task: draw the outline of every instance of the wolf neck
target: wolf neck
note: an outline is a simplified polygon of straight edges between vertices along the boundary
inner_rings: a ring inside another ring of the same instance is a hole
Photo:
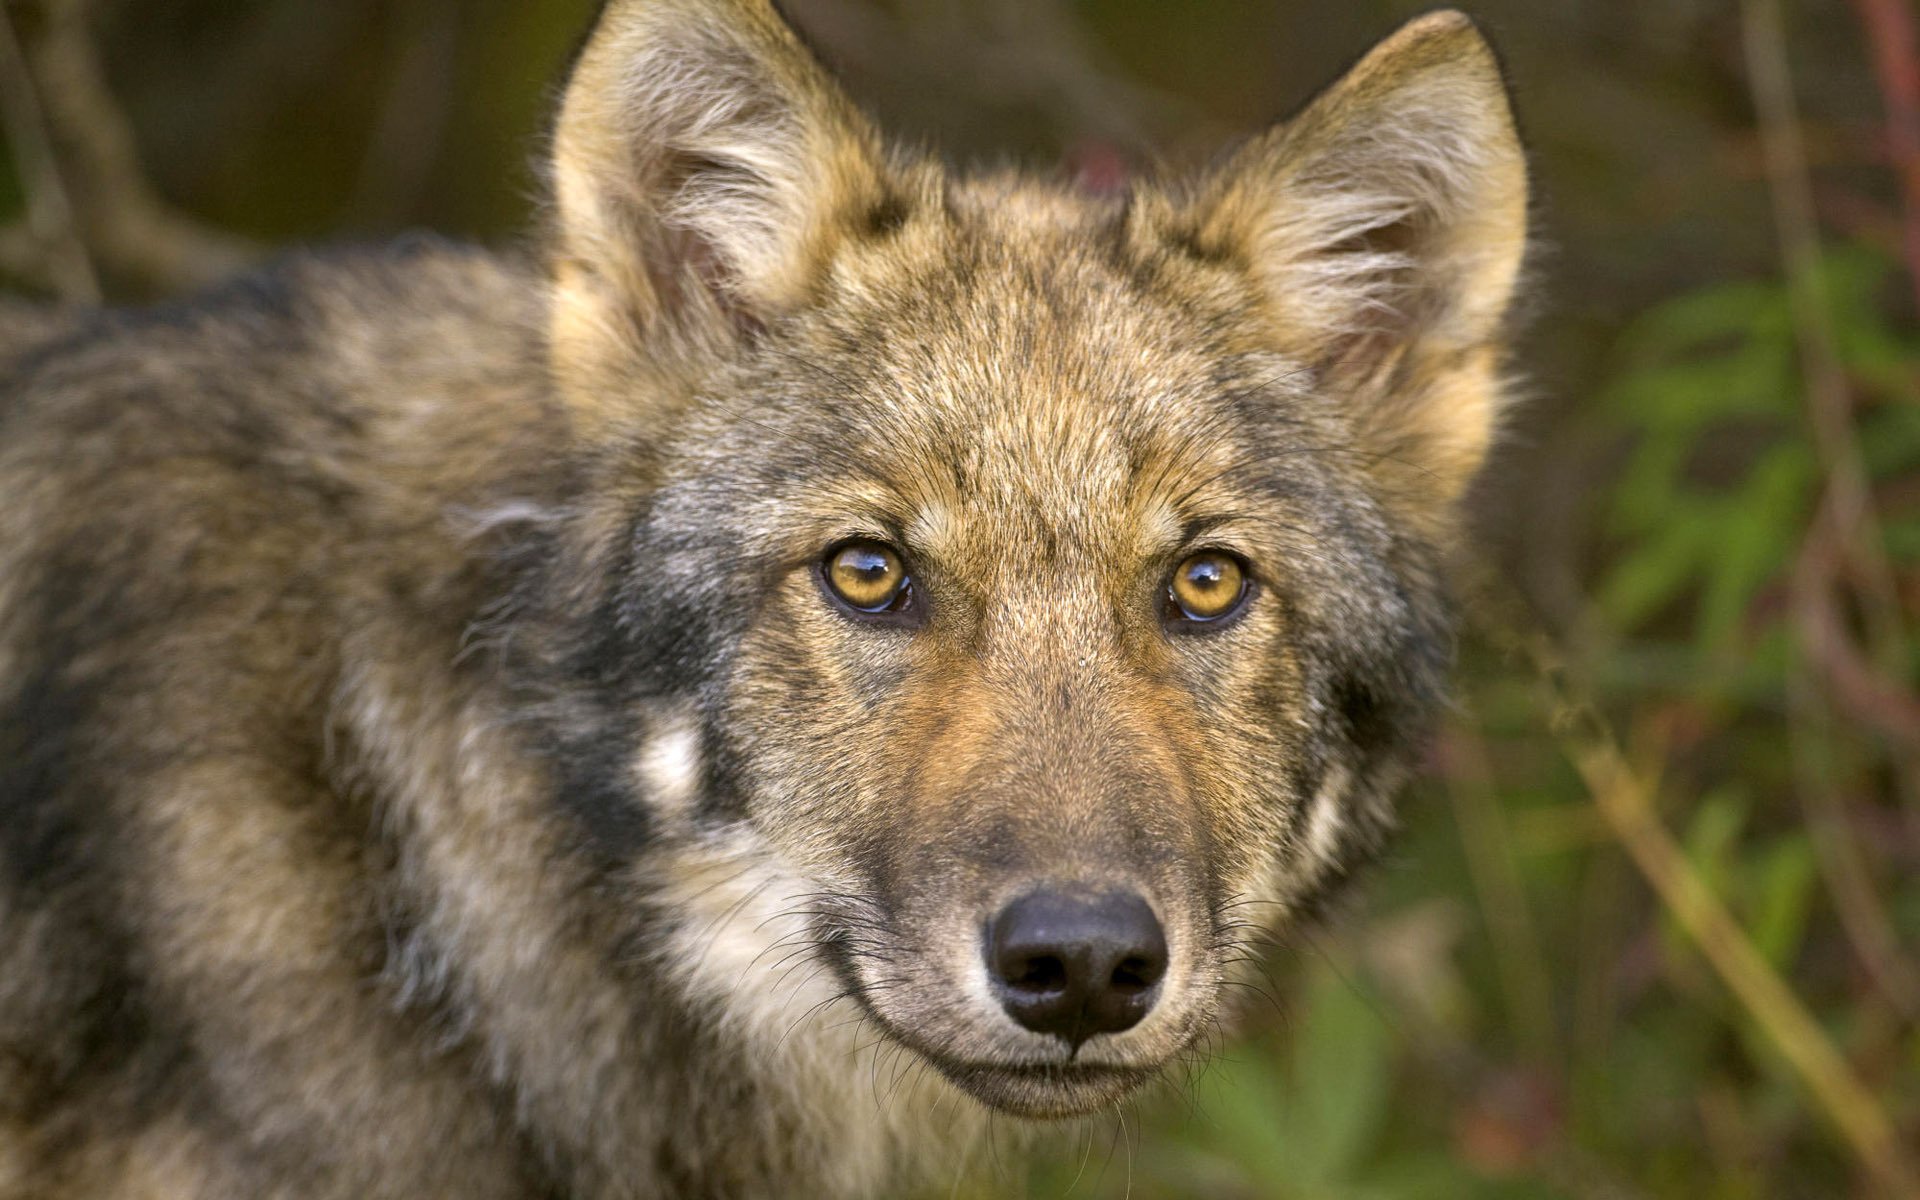
[[[659,966],[670,987],[706,1019],[723,1044],[739,1048],[771,1108],[796,1114],[796,1144],[818,1146],[833,1160],[820,1163],[835,1189],[858,1195],[907,1174],[949,1178],[964,1172],[989,1114],[925,1063],[880,1034],[818,951],[819,932],[808,912],[820,886],[796,872],[750,828],[738,826],[663,850],[651,880],[651,895],[670,924]]]

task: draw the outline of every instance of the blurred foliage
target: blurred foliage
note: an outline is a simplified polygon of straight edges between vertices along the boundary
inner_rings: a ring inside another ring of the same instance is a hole
[[[1789,11],[1792,73],[1824,250],[1798,278],[1782,271],[1736,4],[1700,0],[1490,0],[1473,6],[1504,50],[1531,138],[1541,201],[1538,312],[1519,349],[1535,396],[1478,499],[1482,630],[1538,625],[1555,636],[1636,767],[1658,784],[1659,815],[1696,879],[1716,894],[1910,1148],[1920,1139],[1920,774],[1912,617],[1920,602],[1920,349],[1902,207],[1865,24],[1874,0],[1808,0]],[[1391,858],[1326,927],[1290,934],[1239,1038],[1207,1045],[1209,1068],[1073,1130],[1029,1173],[992,1154],[955,1195],[1316,1198],[1543,1197],[1798,1198],[1879,1194],[1779,1048],[1648,887],[1574,766],[1533,667],[1486,635],[1465,646],[1461,701],[1406,804],[1408,830]],[[191,219],[263,244],[374,236],[415,223],[498,241],[527,229],[551,84],[592,0],[100,0],[92,29],[154,188]],[[891,127],[965,157],[1192,162],[1294,105],[1421,3],[1393,0],[793,0],[787,7]],[[1825,323],[1872,520],[1836,529],[1821,516],[1835,492],[1836,450],[1815,435],[1807,325]],[[136,299],[155,283],[100,262],[108,295]],[[22,208],[21,179],[0,168],[0,227]]]
[[[1102,1160],[1097,1174],[1057,1164],[1029,1183],[1027,1195],[1286,1197],[1830,1197],[1864,1187],[1780,1055],[1704,967],[1695,948],[1634,878],[1562,754],[1526,665],[1476,644],[1469,653],[1465,706],[1435,752],[1434,777],[1409,799],[1409,834],[1357,913],[1274,964],[1284,1017],[1222,1055],[1193,1098],[1174,1095],[1127,1119],[1132,1155]],[[1821,494],[1823,470],[1805,427],[1803,389],[1786,284],[1748,281],[1708,285],[1647,309],[1622,330],[1586,421],[1595,439],[1621,445],[1612,485],[1596,497],[1597,566],[1585,632],[1596,699],[1662,764],[1666,813],[1697,876],[1726,902],[1768,962],[1795,987],[1910,1139],[1920,1118],[1920,1042],[1906,997],[1884,995],[1850,955],[1795,777],[1795,754],[1820,757],[1816,787],[1831,788],[1861,850],[1898,954],[1920,947],[1911,768],[1856,732],[1806,727],[1786,698],[1802,657],[1784,592]],[[1843,364],[1861,399],[1860,438],[1881,493],[1902,495],[1884,526],[1911,610],[1920,459],[1920,339],[1891,316],[1902,270],[1882,252],[1845,245],[1821,262],[1821,283],[1839,330]],[[1910,651],[1894,678],[1920,678]]]

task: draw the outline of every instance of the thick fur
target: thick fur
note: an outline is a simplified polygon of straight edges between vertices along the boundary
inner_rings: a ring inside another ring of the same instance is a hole
[[[1501,326],[1524,243],[1525,174],[1494,60],[1464,17],[1439,13],[1408,26],[1300,115],[1196,180],[1143,180],[1118,198],[1015,175],[962,178],[888,148],[760,0],[613,0],[581,56],[554,134],[550,237],[526,259],[422,241],[373,252],[301,258],[183,305],[136,313],[6,314],[0,377],[0,1197],[857,1196],[960,1165],[995,1109],[1038,1118],[1096,1111],[1141,1084],[1219,1023],[1250,946],[1300,917],[1381,843],[1409,753],[1442,690],[1449,649],[1439,567],[1501,407]],[[1013,1024],[988,988],[980,929],[1006,899],[1037,886],[1127,886],[1147,897],[1167,932],[1172,967],[1146,1020],[1078,1048]],[[924,605],[918,626],[863,624],[829,602],[815,568],[829,546],[856,535],[900,546]],[[1240,554],[1255,580],[1243,614],[1206,633],[1169,627],[1160,597],[1171,566],[1201,546]]]

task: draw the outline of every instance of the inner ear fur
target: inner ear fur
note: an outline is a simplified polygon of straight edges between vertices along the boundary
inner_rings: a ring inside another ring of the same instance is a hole
[[[578,407],[592,412],[634,392],[636,380],[670,375],[712,358],[803,301],[819,282],[841,227],[901,204],[877,134],[767,0],[610,0],[577,60],[562,101],[551,157],[552,353],[560,386]]]
[[[1253,277],[1255,297],[1277,346],[1317,368],[1323,385],[1349,399],[1360,440],[1382,478],[1417,501],[1451,502],[1463,491],[1487,454],[1504,402],[1501,342],[1525,251],[1528,176],[1503,77],[1491,48],[1466,16],[1445,10],[1412,21],[1386,40],[1291,120],[1250,142],[1203,182],[1182,222],[1201,253],[1241,264]]]

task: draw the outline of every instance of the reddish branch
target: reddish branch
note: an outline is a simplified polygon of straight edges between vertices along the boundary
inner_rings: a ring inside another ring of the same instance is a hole
[[[1901,185],[1905,214],[1903,244],[1911,284],[1915,290],[1916,310],[1920,312],[1920,57],[1916,56],[1915,22],[1907,0],[1852,0],[1866,35],[1886,113],[1889,150]]]
[[[1808,662],[1826,686],[1834,703],[1851,719],[1908,750],[1920,750],[1920,699],[1905,687],[1887,678],[1867,660],[1851,631],[1836,591],[1848,530],[1832,508],[1824,508],[1804,542],[1794,571],[1793,607],[1803,650]]]
[[[1920,701],[1869,666],[1848,634],[1832,595],[1823,589],[1807,591],[1798,614],[1803,645],[1812,664],[1818,669],[1836,705],[1853,719],[1909,751],[1920,751]]]
[[[0,109],[16,139],[15,155],[29,149],[26,172],[41,214],[26,230],[37,246],[21,246],[10,235],[0,247],[9,263],[30,265],[35,248],[43,257],[78,244],[82,264],[149,292],[167,292],[205,284],[238,270],[254,257],[254,249],[239,238],[205,226],[165,203],[141,171],[130,123],[109,90],[88,26],[89,0],[0,0]],[[70,299],[91,299],[91,280],[74,277],[58,288]]]

